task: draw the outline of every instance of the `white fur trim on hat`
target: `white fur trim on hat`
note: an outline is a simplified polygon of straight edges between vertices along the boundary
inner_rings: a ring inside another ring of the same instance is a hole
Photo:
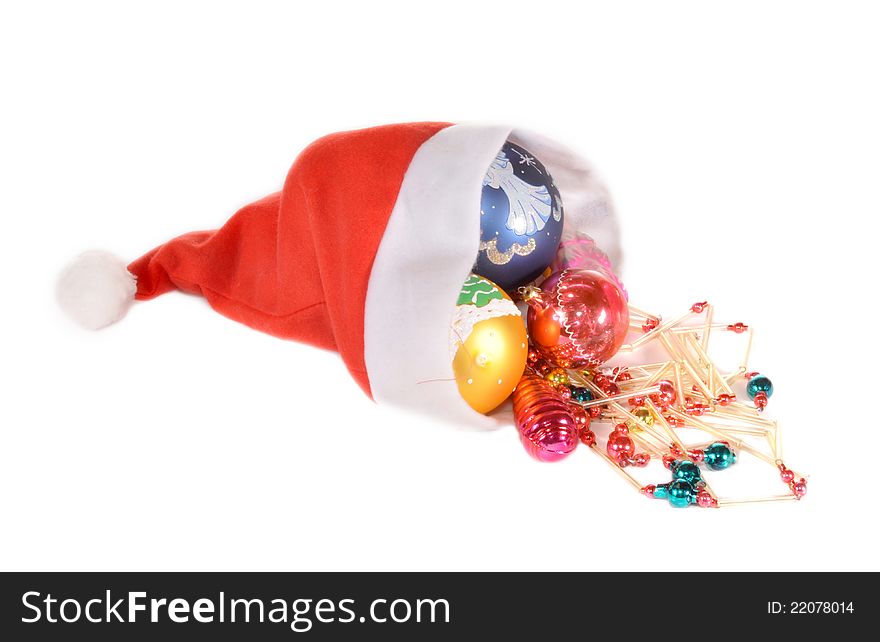
[[[565,210],[563,237],[577,231],[589,234],[608,255],[615,268],[620,258],[619,233],[608,194],[588,163],[568,149],[538,135],[503,127],[455,124],[439,131],[418,149],[406,173],[372,267],[365,306],[365,358],[372,394],[377,402],[411,407],[418,411],[466,425],[492,427],[510,420],[502,416],[484,417],[470,408],[459,394],[449,357],[448,336],[457,297],[477,258],[480,241],[479,207],[485,171],[508,138],[533,152],[548,169],[560,191]]]

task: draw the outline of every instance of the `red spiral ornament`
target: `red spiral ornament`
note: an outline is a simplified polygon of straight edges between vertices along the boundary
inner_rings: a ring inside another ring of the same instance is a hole
[[[538,460],[550,462],[562,459],[576,448],[579,436],[579,423],[567,404],[553,387],[528,367],[513,394],[513,407],[515,420],[520,433],[521,440],[527,452]]]

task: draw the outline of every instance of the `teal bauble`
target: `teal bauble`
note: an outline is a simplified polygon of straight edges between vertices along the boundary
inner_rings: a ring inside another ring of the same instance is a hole
[[[726,444],[720,442],[716,442],[704,449],[703,462],[712,470],[723,470],[735,463],[737,458],[735,452]]]
[[[652,493],[653,497],[657,499],[664,499],[668,498],[668,488],[669,484],[657,484]]]
[[[667,499],[672,506],[678,508],[683,508],[688,506],[695,501],[696,493],[692,485],[686,481],[679,479],[670,483],[667,488]]]
[[[681,460],[673,463],[671,470],[674,480],[681,480],[687,482],[693,486],[701,481],[701,472],[698,466],[692,462],[687,460]]]
[[[754,400],[757,394],[761,392],[765,393],[768,398],[772,396],[773,392],[773,385],[770,379],[765,376],[758,374],[751,378],[747,383],[746,390],[748,397],[752,400]]]
[[[593,396],[591,392],[588,388],[572,386],[571,389],[571,400],[580,403],[585,403],[593,400]]]

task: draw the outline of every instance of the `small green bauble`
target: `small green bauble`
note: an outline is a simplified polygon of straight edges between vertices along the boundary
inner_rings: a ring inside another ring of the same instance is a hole
[[[685,460],[673,464],[672,469],[673,479],[685,481],[692,485],[694,485],[701,481],[701,472],[698,466],[692,462]]]
[[[736,462],[736,455],[728,445],[720,442],[716,442],[704,449],[704,463],[712,470],[724,470]]]
[[[748,397],[753,401],[759,392],[765,393],[768,398],[772,396],[773,392],[773,385],[770,379],[765,376],[758,374],[751,378],[747,383],[746,390]]]
[[[692,485],[684,480],[678,479],[669,484],[667,490],[667,497],[669,502],[673,507],[684,508],[694,502],[696,494]]]

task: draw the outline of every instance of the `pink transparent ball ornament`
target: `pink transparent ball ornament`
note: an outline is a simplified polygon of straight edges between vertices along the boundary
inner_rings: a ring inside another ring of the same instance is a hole
[[[623,343],[629,328],[629,311],[625,294],[613,274],[593,269],[565,269],[549,276],[539,289],[532,287],[523,289],[523,298],[529,304],[528,329],[534,346],[545,360],[559,367],[576,369],[595,366],[605,362],[617,352]]]
[[[585,234],[578,232],[564,236],[558,248],[556,256],[550,266],[551,273],[560,273],[566,269],[585,269],[594,270],[608,276],[620,289],[627,301],[628,294],[623,284],[617,277],[612,268],[610,260],[606,254],[599,247],[592,238]]]

